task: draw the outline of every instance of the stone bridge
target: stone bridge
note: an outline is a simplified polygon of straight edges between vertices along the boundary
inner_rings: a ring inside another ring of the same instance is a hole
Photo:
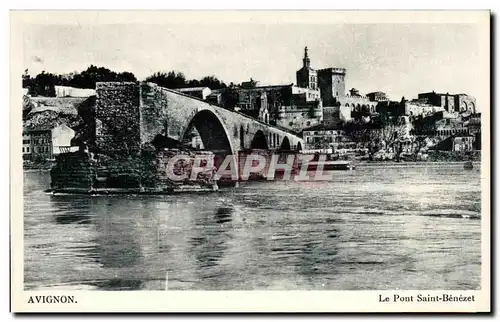
[[[288,151],[301,151],[303,144],[303,140],[292,132],[267,124],[238,112],[219,107],[176,91],[160,87],[152,83],[132,83],[101,82],[96,84],[97,99],[96,108],[96,134],[97,146],[104,150],[112,151],[116,149],[140,150],[143,145],[150,143],[160,134],[181,141],[186,140],[194,127],[198,130],[205,149],[220,153],[237,155],[240,151],[250,149],[258,149]]]

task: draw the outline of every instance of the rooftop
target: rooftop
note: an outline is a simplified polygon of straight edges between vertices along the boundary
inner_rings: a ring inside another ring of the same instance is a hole
[[[290,87],[294,86],[293,82],[292,84],[278,85],[270,85],[258,86],[250,88],[239,88],[240,91],[242,89],[247,90],[263,89],[266,88],[277,88]]]
[[[211,89],[208,87],[191,87],[187,88],[182,88],[174,89],[181,92],[200,91],[207,89]]]
[[[427,95],[431,94],[441,96],[446,96],[444,95],[453,96],[457,95],[464,96],[468,96],[468,94],[464,93],[459,93],[455,94],[451,93],[440,93],[433,91],[432,92],[428,92],[418,93],[418,95]]]

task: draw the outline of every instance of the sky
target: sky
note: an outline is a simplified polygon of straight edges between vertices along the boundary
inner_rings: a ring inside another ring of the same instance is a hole
[[[253,78],[263,85],[296,83],[295,73],[302,65],[304,46],[308,47],[312,68],[319,69],[329,67],[347,68],[346,90],[354,87],[364,94],[374,91],[385,91],[392,100],[416,98],[418,93],[433,91],[447,93],[466,93],[476,97],[479,110],[487,109],[489,91],[484,90],[480,66],[484,66],[478,41],[479,27],[473,24],[246,24],[181,24],[177,23],[135,24],[110,24],[26,25],[23,32],[23,63],[33,77],[42,70],[54,73],[65,73],[84,70],[91,64],[106,67],[117,72],[128,71],[133,73],[141,80],[158,71],[182,71],[188,79],[214,75],[225,82],[239,83]]]

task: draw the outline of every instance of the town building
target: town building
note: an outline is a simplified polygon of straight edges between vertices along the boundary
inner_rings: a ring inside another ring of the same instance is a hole
[[[453,140],[453,151],[459,151],[464,152],[471,151],[473,150],[474,136],[470,135],[465,135],[467,136],[455,136]]]
[[[259,86],[259,82],[254,80],[253,81],[253,77],[252,79],[251,77],[249,81],[245,81],[241,83],[241,87],[244,88],[254,88]]]
[[[339,146],[343,148],[343,146],[346,141],[342,128],[327,126],[323,124],[319,124],[314,126],[304,129],[302,133],[304,141],[305,146],[304,147],[305,150],[314,151],[323,151],[331,153],[335,152],[339,147]]]
[[[425,101],[419,99],[408,101],[403,98],[401,105],[403,115],[414,116],[420,116],[418,115],[426,116],[431,115],[435,113],[445,111],[441,106],[437,106],[429,104]]]
[[[342,123],[348,122],[352,120],[353,113],[350,106],[323,106],[323,124],[333,127],[337,126]]]
[[[309,152],[337,153],[341,155],[351,154],[364,149],[361,142],[355,142],[345,131],[341,126],[330,126],[323,124],[317,124],[319,125],[304,129],[302,132],[305,146],[304,153]]]
[[[320,96],[320,91],[311,84],[306,85],[310,87],[301,87],[291,84],[279,85],[244,87],[234,89],[237,95],[239,111],[248,115],[259,119],[264,122],[284,127],[294,131],[299,132],[304,128],[321,123],[323,116],[322,104]],[[259,82],[250,80],[256,84]]]
[[[439,112],[428,116],[417,118],[414,122],[414,126],[412,134],[418,136],[424,136],[440,138],[442,140],[448,137],[459,135],[463,136],[472,134],[471,129],[465,121],[460,117],[445,117],[449,115],[443,112]]]
[[[23,143],[22,147],[23,159],[33,161],[45,161],[51,159],[58,154],[72,151],[79,148],[77,147],[71,147],[71,140],[75,135],[75,131],[64,124],[62,124],[52,128],[23,128]]]
[[[211,104],[222,106],[223,101],[222,98],[222,94],[220,91],[216,92],[217,91],[213,91],[206,97],[206,101]]]
[[[379,91],[375,92],[373,92],[366,94],[366,95],[371,102],[376,102],[387,101],[389,100],[386,94],[386,93]]]
[[[68,86],[61,86],[57,85],[56,87],[55,85],[55,91],[56,97],[89,97],[95,95],[96,95],[96,93],[95,89],[79,88],[72,87]]]
[[[199,98],[199,99],[206,100],[207,98],[212,92],[209,87],[192,87],[190,88],[183,88],[175,89],[178,91],[184,94]]]
[[[475,150],[475,137],[471,135],[464,135],[456,134],[458,135],[453,135],[439,142],[435,147],[436,150],[445,151],[463,152],[467,152]]]
[[[418,100],[425,100],[428,104],[441,107],[448,112],[465,113],[465,112],[476,113],[476,99],[473,97],[463,93],[460,94],[438,93],[434,92],[420,93],[418,95]]]
[[[343,97],[339,97],[338,102],[341,106],[349,107],[353,112],[362,113],[366,115],[372,114],[376,112],[376,102],[371,101],[368,97],[360,94],[358,89],[352,88],[347,95]]]

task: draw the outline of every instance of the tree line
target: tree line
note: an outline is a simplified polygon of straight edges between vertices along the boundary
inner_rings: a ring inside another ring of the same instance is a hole
[[[22,87],[28,89],[28,94],[32,96],[41,96],[52,97],[56,96],[55,86],[66,86],[85,89],[95,89],[96,82],[134,82],[138,80],[132,72],[116,72],[104,67],[99,67],[92,65],[85,70],[79,73],[59,74],[55,74],[44,71],[33,77],[32,77],[26,69],[22,77]],[[222,89],[231,88],[235,86],[232,82],[228,85],[213,75],[203,77],[200,79],[194,79],[188,80],[182,72],[170,71],[168,72],[157,72],[147,77],[145,80],[167,88],[208,87],[211,89]]]
[[[150,76],[145,79],[146,81],[158,84],[159,86],[173,89],[177,88],[198,87],[207,87],[213,90],[216,89],[223,89],[236,86],[232,83],[227,85],[216,77],[212,75],[204,77],[198,80],[194,79],[188,80],[182,72],[170,71],[166,73],[162,72],[157,72]]]
[[[95,89],[96,82],[109,81],[119,81],[117,82],[133,81],[137,80],[134,74],[130,72],[124,72],[118,73],[110,70],[107,68],[92,65],[85,70],[79,73],[74,73],[59,75],[43,71],[34,77],[30,76],[28,70],[25,70],[22,79],[22,87],[28,89],[28,94],[32,96],[42,96],[53,97],[56,95],[55,90],[55,86],[67,86],[85,89]]]

